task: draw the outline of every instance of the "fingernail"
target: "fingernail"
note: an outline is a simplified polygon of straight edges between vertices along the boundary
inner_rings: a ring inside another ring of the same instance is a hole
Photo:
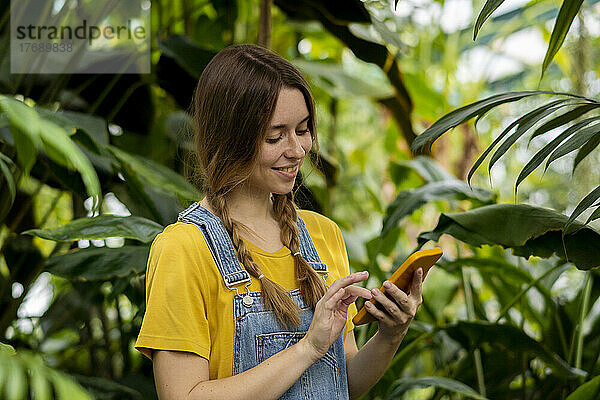
[[[380,289],[375,288],[373,290],[372,288],[372,293],[376,296],[380,295],[382,293],[378,290]]]
[[[357,274],[361,275],[365,275],[369,273],[366,271],[362,271]]]
[[[365,307],[370,308],[373,306],[371,302],[365,302]]]
[[[392,286],[391,282],[387,281],[386,280],[383,284],[383,286],[387,289],[391,288]]]

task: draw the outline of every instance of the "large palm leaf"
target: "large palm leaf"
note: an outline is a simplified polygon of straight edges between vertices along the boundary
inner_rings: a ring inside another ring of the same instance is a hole
[[[496,149],[490,159],[488,170],[520,139],[530,131],[529,140],[547,134],[557,128],[566,127],[559,135],[544,146],[534,155],[521,171],[515,184],[515,192],[521,182],[547,159],[545,168],[558,159],[578,150],[573,167],[573,173],[577,167],[600,143],[600,116],[589,116],[591,112],[600,108],[600,101],[568,93],[558,93],[546,91],[523,91],[498,94],[462,107],[445,115],[415,139],[412,145],[412,151],[421,151],[426,147],[431,147],[432,143],[449,130],[475,117],[479,120],[483,115],[493,108],[506,103],[517,101],[530,96],[545,94],[551,94],[561,97],[536,108],[513,122],[505,129],[500,134],[475,162],[468,174],[468,181],[491,152]],[[577,206],[565,225],[565,231],[584,210],[596,207],[595,211],[588,217],[586,224],[600,218],[600,185],[587,195]],[[574,121],[585,115],[585,119],[576,122]],[[555,111],[564,111],[557,115],[552,115]],[[536,129],[532,128],[540,123]],[[514,127],[514,132],[510,134]]]
[[[562,45],[573,21],[581,8],[583,0],[564,0],[559,11],[551,36],[548,48],[543,62],[542,71],[542,76],[548,66]],[[477,18],[473,33],[473,40],[475,40],[483,24],[487,19],[505,0],[487,0],[481,10]]]

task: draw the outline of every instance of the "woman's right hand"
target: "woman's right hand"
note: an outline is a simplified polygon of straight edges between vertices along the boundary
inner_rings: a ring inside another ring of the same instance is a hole
[[[363,281],[367,279],[369,275],[367,271],[362,271],[337,279],[328,289],[322,298],[317,302],[311,324],[306,334],[302,340],[308,348],[310,353],[314,356],[315,361],[324,356],[330,347],[340,335],[347,321],[347,309],[358,297],[362,297],[368,300],[372,298],[372,293],[367,289],[352,284]]]

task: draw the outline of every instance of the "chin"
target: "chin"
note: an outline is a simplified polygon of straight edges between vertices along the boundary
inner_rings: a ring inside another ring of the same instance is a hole
[[[291,192],[293,189],[293,185],[285,189],[284,188],[280,188],[271,190],[271,193],[275,194],[284,195]]]

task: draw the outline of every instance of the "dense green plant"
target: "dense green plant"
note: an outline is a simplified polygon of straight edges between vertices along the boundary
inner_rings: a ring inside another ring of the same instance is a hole
[[[322,150],[307,173],[298,197],[301,206],[318,210],[335,219],[345,231],[352,269],[370,269],[370,286],[377,286],[414,248],[438,239],[447,254],[426,281],[425,302],[385,377],[364,398],[402,398],[411,389],[428,388],[417,394],[425,398],[464,398],[585,399],[598,394],[599,319],[590,311],[600,295],[596,271],[581,272],[598,264],[597,231],[574,221],[579,211],[594,205],[597,189],[572,213],[572,219],[541,207],[499,204],[496,192],[466,184],[428,157],[413,157],[407,146],[417,147],[449,129],[506,101],[535,94],[521,91],[492,97],[463,109],[459,117],[443,118],[418,137],[412,124],[430,121],[449,109],[449,97],[476,99],[486,87],[509,87],[519,91],[522,73],[494,82],[463,87],[453,78],[462,52],[469,49],[470,27],[449,35],[433,24],[425,28],[391,13],[389,1],[351,1],[339,8],[332,3],[274,1],[272,47],[295,62],[310,79],[318,101]],[[178,211],[201,196],[201,190],[185,180],[190,141],[184,133],[190,123],[186,113],[195,81],[213,53],[233,42],[254,41],[258,24],[258,1],[158,1],[153,2],[154,70],[149,76],[13,76],[0,67],[0,218],[0,333],[17,351],[0,348],[0,397],[26,398],[28,392],[36,398],[156,398],[150,362],[132,348],[144,310],[144,274],[149,246],[154,236],[175,219]],[[595,99],[567,95],[515,122],[519,135],[510,135],[497,157],[552,110],[573,108],[551,121],[561,127],[598,107]],[[38,318],[20,318],[18,310],[40,276],[50,274],[55,292],[49,308]],[[494,30],[519,14],[533,13],[537,22],[554,18],[549,5],[542,1],[487,20]],[[587,130],[581,121],[562,134],[584,157],[595,147],[596,131]],[[555,286],[573,273],[586,276],[567,299]],[[523,179],[548,156],[560,156],[557,142],[539,154],[525,167]],[[0,2],[0,39],[7,44],[8,2]],[[359,346],[374,333],[375,324],[356,329]],[[500,2],[487,1],[476,26],[477,30]],[[509,32],[528,28],[528,20],[518,17]],[[402,31],[420,37],[417,45],[403,42]],[[554,126],[549,122],[532,133],[541,137]],[[6,66],[8,46],[0,47],[0,66]],[[443,77],[444,89],[437,88],[428,74]],[[572,24],[559,15],[557,33]],[[312,50],[299,54],[303,38],[311,42]],[[511,227],[503,223],[512,215],[520,222]],[[90,393],[86,393],[60,370],[70,374]],[[482,34],[478,42],[489,43],[494,35]],[[32,324],[29,333],[18,327],[27,320]],[[561,76],[550,66],[546,76]],[[440,215],[437,226],[425,227]],[[587,145],[577,138],[585,131]],[[448,155],[432,153],[443,160]]]

